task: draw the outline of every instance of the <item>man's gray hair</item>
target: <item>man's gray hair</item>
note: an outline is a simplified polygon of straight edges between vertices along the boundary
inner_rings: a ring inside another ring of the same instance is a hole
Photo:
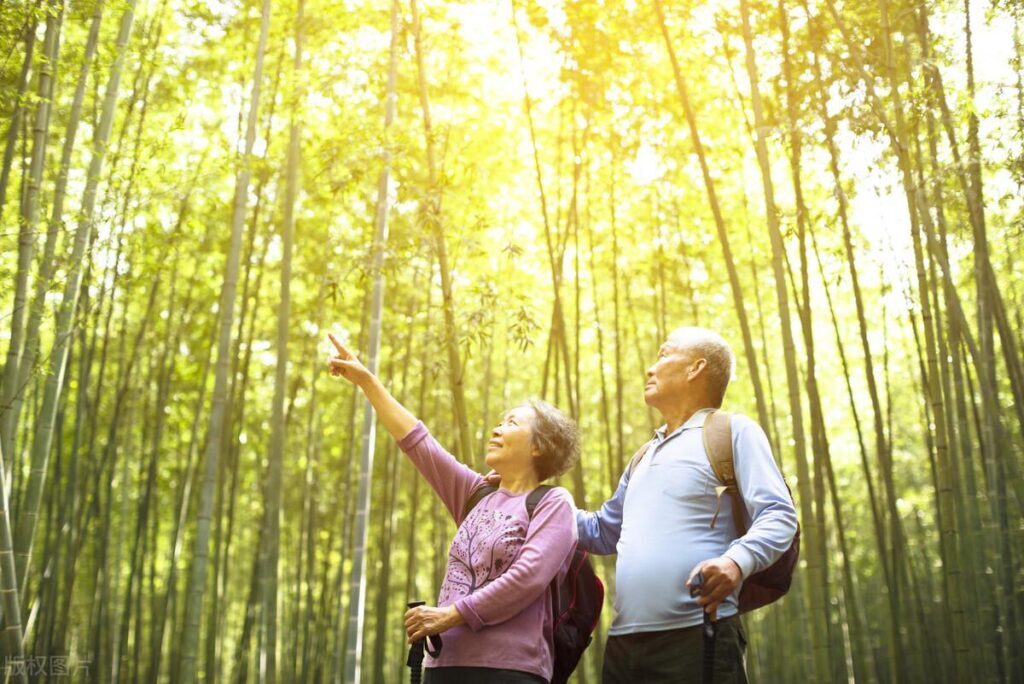
[[[735,357],[729,345],[723,337],[714,331],[699,327],[679,327],[669,335],[669,342],[681,349],[691,350],[700,358],[707,359],[706,371],[708,379],[708,388],[713,402],[720,407],[735,369]]]

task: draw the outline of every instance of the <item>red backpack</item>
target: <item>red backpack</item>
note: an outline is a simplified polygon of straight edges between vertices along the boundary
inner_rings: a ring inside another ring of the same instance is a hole
[[[576,667],[585,650],[592,641],[592,635],[597,626],[604,601],[605,588],[591,565],[588,552],[576,545],[568,571],[561,581],[553,580],[551,584],[552,602],[553,672],[551,684],[565,684]],[[493,486],[484,484],[473,492],[464,507],[462,520],[485,497],[498,489]],[[531,520],[538,503],[554,487],[542,484],[527,495],[526,508]]]
[[[721,484],[715,487],[719,508],[722,495],[726,493],[730,495],[738,536],[742,537],[747,532],[746,511],[738,489],[735,475],[731,423],[732,414],[714,409],[705,418],[703,426],[703,441],[710,465]],[[789,591],[799,555],[800,534],[799,525],[790,547],[772,565],[745,578],[738,598],[738,612],[742,614],[769,604],[779,599]],[[643,446],[631,459],[627,472],[631,473],[653,444],[653,440]],[[718,514],[717,509],[710,526],[715,527]],[[786,486],[792,500],[792,493],[787,482]]]

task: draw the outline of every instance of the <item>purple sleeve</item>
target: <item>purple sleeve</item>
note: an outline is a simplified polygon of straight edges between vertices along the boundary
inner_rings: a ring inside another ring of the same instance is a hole
[[[572,552],[577,541],[577,528],[574,514],[575,508],[567,491],[559,488],[544,497],[535,510],[519,555],[502,575],[481,589],[455,602],[456,608],[473,631],[478,631],[484,627],[502,623],[516,615],[533,603],[548,587]]]
[[[440,445],[419,420],[414,427],[398,442],[400,448],[407,454],[411,461],[437,493],[457,523],[461,523],[462,510],[473,491],[484,482],[483,477],[459,461]]]

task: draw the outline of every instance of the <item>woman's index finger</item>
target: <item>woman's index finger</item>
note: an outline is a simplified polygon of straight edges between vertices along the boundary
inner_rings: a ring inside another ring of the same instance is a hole
[[[341,343],[334,335],[333,333],[328,333],[328,337],[337,350],[342,355],[346,358],[350,358],[352,356],[350,352]]]

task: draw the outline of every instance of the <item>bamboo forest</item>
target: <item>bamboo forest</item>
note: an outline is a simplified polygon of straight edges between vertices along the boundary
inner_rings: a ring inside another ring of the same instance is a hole
[[[790,593],[779,602],[745,615],[747,675],[752,682],[1024,682],[1024,277],[1017,267],[1024,255],[1024,9],[1017,0],[23,0],[0,0],[0,364],[0,650],[6,681],[171,682],[406,682],[406,602],[436,604],[456,526],[451,515],[350,383],[331,377],[329,332],[344,342],[455,456],[481,474],[492,428],[509,407],[535,397],[562,408],[580,426],[580,463],[557,480],[586,511],[610,499],[629,460],[662,423],[644,401],[645,375],[670,331],[684,325],[717,330],[735,350],[736,369],[723,407],[758,422],[793,493],[801,529],[800,559]],[[597,684],[613,614],[615,555],[591,557],[608,591],[601,620],[571,682]]]

